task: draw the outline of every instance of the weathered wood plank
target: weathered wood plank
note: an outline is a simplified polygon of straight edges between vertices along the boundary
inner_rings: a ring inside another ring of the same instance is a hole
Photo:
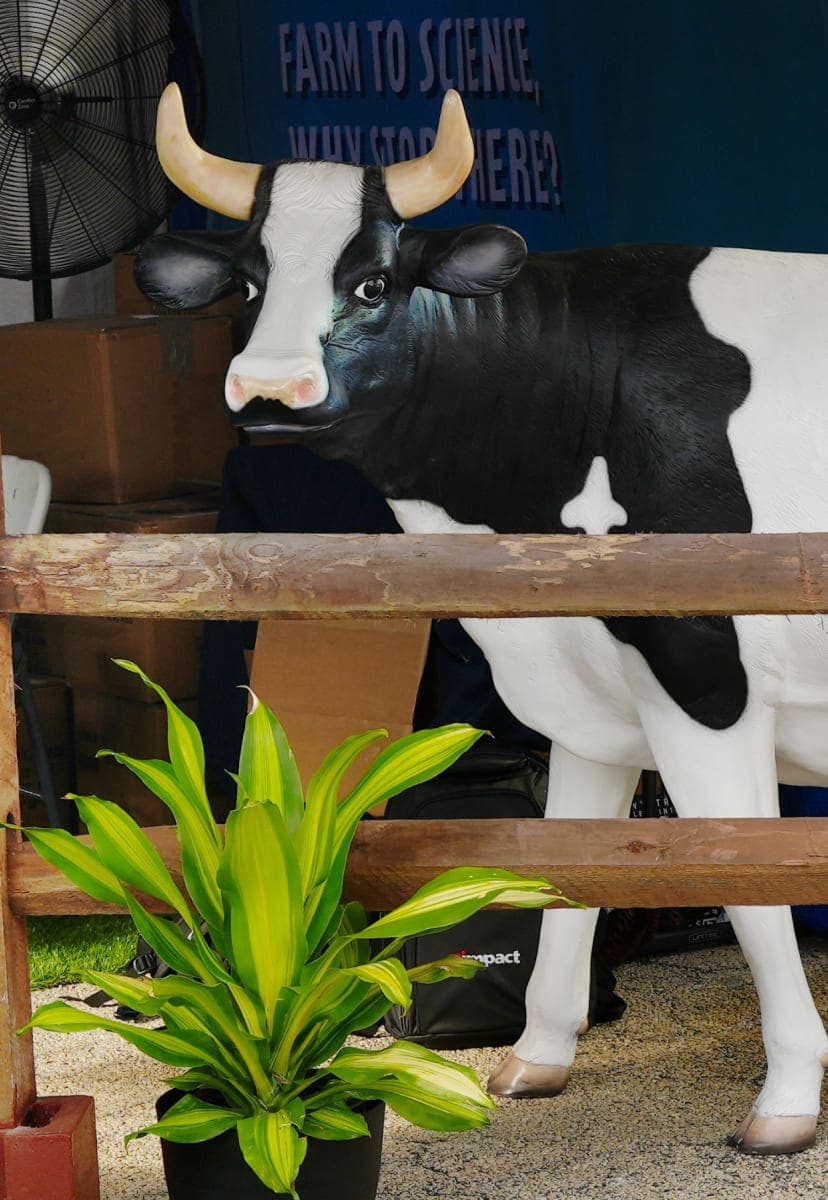
[[[0,1128],[9,1128],[19,1124],[34,1101],[36,1095],[32,1038],[30,1033],[19,1038],[15,1031],[27,1021],[31,1012],[25,918],[12,911],[9,900],[7,855],[0,852]],[[18,776],[16,753],[16,722],[10,624],[8,617],[0,617],[0,816],[7,821],[18,822],[20,818]],[[19,842],[19,835],[8,833],[7,845],[13,849]],[[2,528],[2,509],[0,509],[0,528]]]
[[[347,880],[348,895],[373,907],[381,894],[383,908],[399,902],[433,875],[451,865],[496,866],[550,878],[566,896],[591,906],[640,907],[828,902],[828,819],[705,819],[579,820],[369,822],[360,832],[349,861]]]
[[[460,865],[496,866],[550,878],[569,897],[590,905],[618,907],[702,906],[723,904],[828,903],[828,818],[806,819],[682,820],[601,820],[371,821],[359,827],[346,874],[346,894],[375,910],[391,908],[443,870]],[[11,907],[17,914],[84,913],[115,911],[71,888],[25,844],[10,856],[9,886]],[[179,880],[178,849],[173,830],[165,827],[147,831]],[[156,902],[151,903],[155,911],[166,911]]]
[[[742,613],[820,613],[828,610],[828,533],[800,534],[630,535],[544,537],[449,534],[426,537],[410,535],[301,535],[297,534],[153,535],[78,534],[8,538],[0,540],[0,611],[96,615],[256,619],[264,617],[398,616],[679,615]]]
[[[34,1101],[36,1094],[32,1035],[18,1038],[15,1031],[28,1020],[31,1010],[25,918],[13,913],[9,904],[7,848],[20,844],[20,836],[9,833],[0,860],[0,1128],[10,1128],[19,1124]],[[17,741],[11,623],[7,615],[0,617],[0,818],[17,823],[20,817],[17,754]],[[0,536],[5,531],[5,506],[2,483],[0,475]]]

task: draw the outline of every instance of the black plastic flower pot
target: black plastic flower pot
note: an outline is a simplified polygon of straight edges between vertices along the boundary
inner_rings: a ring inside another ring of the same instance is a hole
[[[289,1193],[275,1193],[264,1185],[243,1158],[235,1131],[231,1130],[202,1143],[188,1144],[174,1143],[161,1138],[162,1155],[169,1200],[274,1200],[275,1196],[288,1198]],[[301,1200],[371,1200],[377,1193],[381,1161],[385,1105],[379,1100],[360,1103],[355,1107],[366,1119],[371,1136],[343,1141],[331,1141],[309,1138],[307,1154],[300,1170],[296,1186]],[[172,1090],[163,1094],[155,1104],[159,1119],[183,1094]]]

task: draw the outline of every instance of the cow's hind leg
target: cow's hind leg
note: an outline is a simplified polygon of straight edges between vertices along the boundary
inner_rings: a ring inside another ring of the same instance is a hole
[[[799,956],[789,908],[772,907],[729,907],[728,913],[752,973],[759,995],[768,1068],[764,1085],[750,1113],[727,1141],[746,1154],[794,1153],[814,1144],[823,1072],[828,1063],[828,1045],[822,1023],[815,1009]]]
[[[742,1152],[752,1154],[784,1154],[806,1149],[814,1141],[828,1040],[804,975],[789,907],[728,906],[729,914],[758,991],[768,1068],[765,1083],[750,1113],[728,1140]],[[714,732],[689,721],[645,721],[649,741],[674,805],[681,817],[742,817],[778,815],[778,791],[775,768],[772,711],[754,703],[732,729]]]
[[[512,1051],[489,1078],[488,1088],[493,1094],[518,1098],[556,1095],[566,1086],[579,1035],[586,1027],[589,999],[591,949],[598,909],[552,909],[543,914],[537,961],[526,991],[526,1028]],[[640,772],[637,768],[611,767],[578,758],[556,745],[551,751],[547,817],[614,817],[627,814]]]

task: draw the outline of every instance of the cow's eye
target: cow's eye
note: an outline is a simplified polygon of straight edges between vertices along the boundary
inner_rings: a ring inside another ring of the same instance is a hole
[[[355,289],[354,294],[363,304],[370,305],[377,305],[385,293],[387,286],[386,279],[380,275],[375,276],[371,276],[362,281]]]
[[[249,280],[245,280],[245,298],[247,302],[254,300],[259,294],[259,288]]]

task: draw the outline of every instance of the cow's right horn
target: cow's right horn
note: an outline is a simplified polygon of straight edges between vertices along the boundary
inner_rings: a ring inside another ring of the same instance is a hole
[[[156,147],[161,166],[172,183],[193,200],[214,211],[235,219],[247,220],[250,216],[261,165],[224,159],[205,152],[192,138],[188,129],[180,89],[172,82],[166,87],[159,101],[156,126]]]
[[[471,171],[474,160],[474,145],[461,97],[455,90],[448,90],[444,98],[435,143],[428,153],[416,159],[390,165],[385,171],[385,185],[390,200],[399,217],[406,219],[430,212],[449,199],[463,184]]]

